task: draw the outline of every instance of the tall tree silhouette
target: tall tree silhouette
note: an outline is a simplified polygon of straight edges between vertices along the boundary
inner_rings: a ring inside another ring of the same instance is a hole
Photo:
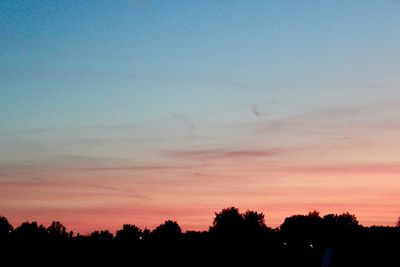
[[[244,217],[240,214],[238,209],[234,207],[230,207],[222,210],[221,212],[215,214],[215,216],[212,227],[210,227],[210,234],[215,238],[221,241],[232,242],[239,242],[241,238],[243,225],[244,223]]]
[[[58,240],[67,239],[69,234],[67,233],[66,228],[63,224],[58,221],[53,221],[49,227],[47,229],[48,233],[50,238]]]
[[[182,231],[179,225],[176,221],[168,220],[162,224],[158,226],[153,230],[152,235],[157,241],[168,241],[172,242],[179,241],[182,237]]]
[[[359,223],[355,215],[351,214],[347,212],[338,216],[338,221],[339,225],[343,226],[344,227],[351,228],[355,228],[359,226]]]
[[[124,224],[122,229],[117,231],[116,234],[116,239],[118,240],[132,242],[139,241],[142,235],[142,233],[141,229],[134,225],[128,224]]]
[[[323,217],[324,227],[324,232],[329,240],[341,238],[347,236],[351,233],[360,228],[360,226],[356,216],[347,212],[339,215],[335,214],[328,214]]]
[[[289,238],[293,241],[301,241],[301,242],[305,241],[310,242],[315,240],[320,239],[321,235],[323,231],[323,221],[318,212],[317,211],[313,211],[306,215],[295,215],[285,218],[283,224],[281,224],[280,229],[282,233],[285,238]]]
[[[263,236],[266,232],[268,228],[267,227],[265,223],[265,217],[263,213],[259,213],[255,211],[252,211],[248,210],[242,215],[243,217],[243,229],[242,231],[243,239],[247,241],[258,241],[262,240]]]

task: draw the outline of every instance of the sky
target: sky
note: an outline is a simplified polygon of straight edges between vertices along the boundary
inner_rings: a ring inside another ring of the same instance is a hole
[[[176,220],[184,230],[207,230],[216,212],[231,206],[263,212],[270,227],[279,226],[287,216],[318,210],[321,214],[349,212],[355,214],[362,225],[394,225],[400,215],[400,144],[398,140],[400,126],[400,1],[82,1],[17,1],[5,0],[0,2],[0,215],[6,216],[15,226],[27,220],[47,224],[58,219],[70,230],[86,233],[100,229],[118,230],[126,222],[151,229],[168,219]]]

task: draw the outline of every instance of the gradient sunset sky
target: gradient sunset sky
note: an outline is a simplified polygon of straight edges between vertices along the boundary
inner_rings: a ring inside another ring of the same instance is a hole
[[[151,229],[168,219],[176,220],[184,230],[209,229],[215,212],[229,206],[265,212],[267,225],[275,227],[291,214],[303,214],[316,209],[322,213],[355,213],[363,225],[394,225],[400,212],[400,1],[37,1],[20,1],[6,0],[0,2],[0,213],[15,226],[26,220],[47,224],[58,219],[69,229],[85,233],[99,229],[119,230],[124,222]]]

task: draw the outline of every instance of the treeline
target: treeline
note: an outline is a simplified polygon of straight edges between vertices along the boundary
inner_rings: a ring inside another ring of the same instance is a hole
[[[400,246],[400,227],[365,227],[359,224],[356,216],[348,213],[320,215],[316,210],[305,215],[294,215],[286,218],[278,228],[271,228],[266,225],[264,213],[249,210],[243,213],[233,206],[216,213],[213,222],[208,231],[189,231],[183,232],[176,221],[168,220],[151,230],[140,228],[132,224],[125,224],[114,234],[107,230],[95,231],[87,235],[75,234],[67,229],[61,222],[55,221],[46,227],[35,222],[25,222],[14,228],[5,217],[0,217],[0,243],[9,260],[34,266],[36,262],[40,266],[51,265],[66,253],[72,255],[66,261],[73,259],[83,262],[100,265],[107,262],[123,265],[132,261],[149,263],[161,257],[173,264],[182,263],[196,259],[204,265],[214,263],[213,259],[222,264],[242,262],[246,264],[258,264],[262,262],[274,266],[383,266],[396,260]],[[29,255],[34,260],[21,259],[18,254]],[[51,255],[43,255],[43,251],[51,252]]]

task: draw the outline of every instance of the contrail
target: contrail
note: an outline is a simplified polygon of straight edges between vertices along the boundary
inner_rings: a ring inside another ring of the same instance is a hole
[[[350,135],[353,128],[354,120],[354,114],[351,118],[350,122],[345,134],[344,134],[340,140],[341,140],[341,142],[345,141]],[[317,161],[321,159],[324,156],[334,149],[338,144],[338,142],[335,143],[330,145],[329,147],[319,154],[317,156],[315,159],[315,161]]]
[[[352,115],[351,115],[349,124],[345,133],[341,138],[340,141],[342,142],[349,138],[350,135],[353,129],[355,118],[358,112],[358,107],[353,107],[352,111]],[[321,153],[315,158],[315,162],[319,160],[329,152],[335,148],[338,144],[338,142],[332,144],[325,150]]]
[[[190,121],[185,117],[174,112],[170,111],[168,111],[169,114],[181,122],[187,127],[188,131],[188,135],[191,135],[195,128],[192,122]]]
[[[123,193],[124,196],[128,197],[142,199],[146,199],[148,200],[151,199],[142,195],[132,194],[127,191],[120,188],[109,186],[92,184],[90,183],[80,183],[79,186],[89,187],[96,188],[105,189],[111,191],[115,191]],[[20,176],[23,178],[34,181],[49,183],[55,182],[47,179],[34,177],[28,176]],[[0,173],[0,176],[7,177],[16,177],[15,175],[11,175],[4,173]],[[75,185],[72,183],[63,183],[66,184],[70,184]]]
[[[84,184],[85,186],[97,188],[109,190],[113,191],[117,191],[125,194],[123,195],[125,196],[135,198],[145,199],[149,200],[149,198],[141,195],[131,194],[127,192],[128,191],[116,187],[100,185],[92,184]]]

